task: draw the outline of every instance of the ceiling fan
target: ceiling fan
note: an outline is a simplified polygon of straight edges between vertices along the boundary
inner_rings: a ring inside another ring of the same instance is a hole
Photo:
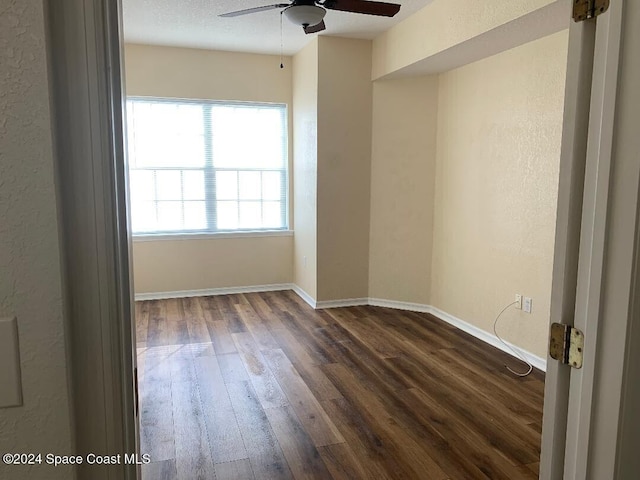
[[[294,0],[290,3],[283,3],[240,10],[219,15],[221,17],[233,17],[270,10],[283,9],[281,13],[294,23],[303,27],[304,32],[308,34],[323,31],[326,27],[323,19],[326,13],[326,9],[380,16],[393,17],[400,9],[400,5],[391,3],[363,0]]]

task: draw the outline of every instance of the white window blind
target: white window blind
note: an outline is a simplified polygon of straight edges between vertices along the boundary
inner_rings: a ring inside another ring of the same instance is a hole
[[[132,226],[134,234],[207,233],[236,231],[281,230],[288,228],[288,179],[286,105],[268,104],[190,101],[162,99],[129,98],[127,102],[127,130],[129,161]]]

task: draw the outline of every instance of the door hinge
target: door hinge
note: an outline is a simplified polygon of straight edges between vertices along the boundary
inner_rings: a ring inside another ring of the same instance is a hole
[[[549,353],[552,358],[577,369],[581,368],[583,364],[584,335],[581,331],[566,324],[553,323],[551,327],[549,345]]]
[[[573,19],[575,22],[579,22],[594,18],[603,13],[609,8],[610,0],[573,0]]]

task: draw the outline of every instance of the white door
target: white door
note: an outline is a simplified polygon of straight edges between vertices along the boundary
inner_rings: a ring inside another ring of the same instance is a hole
[[[621,410],[630,359],[627,338],[637,317],[633,315],[634,266],[637,260],[638,206],[638,191],[640,175],[640,148],[637,127],[640,123],[640,97],[634,89],[640,84],[638,63],[640,40],[632,25],[640,20],[640,3],[636,1],[611,0],[610,8],[594,20],[572,24],[570,31],[564,126],[551,314],[552,322],[571,324],[585,333],[584,364],[583,369],[573,369],[550,359],[547,371],[540,479],[620,479],[615,473],[626,471],[618,453],[624,446],[620,440]]]

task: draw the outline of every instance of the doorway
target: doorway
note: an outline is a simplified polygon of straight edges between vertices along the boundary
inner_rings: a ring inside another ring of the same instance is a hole
[[[114,349],[109,348],[105,350],[106,354],[107,355],[106,360],[110,361],[110,359],[113,359],[113,352],[118,350],[115,346]],[[107,337],[115,338],[117,337],[117,332],[109,332],[109,329],[105,329],[107,330],[102,330],[106,333],[110,333]],[[82,374],[83,368],[81,367],[73,367],[77,369],[79,368],[79,372],[76,370],[74,374],[77,378],[77,376]],[[116,439],[119,437],[122,432],[112,432],[116,434],[112,437],[113,442],[114,441],[120,441]],[[83,13],[88,13],[87,14],[87,18],[93,18],[91,14],[96,13],[92,11],[86,12],[82,9]],[[84,131],[81,127],[74,131],[76,132],[77,136],[80,137],[81,132]],[[68,32],[70,36],[74,36],[72,35],[77,34],[79,33],[77,31],[73,31],[71,28]],[[95,16],[94,21],[97,17],[98,22],[96,25],[100,24],[101,19],[99,14]],[[125,354],[121,357],[124,361],[124,365],[126,365],[127,364],[126,359],[126,354]],[[78,176],[82,170],[80,163],[79,166],[79,170],[75,172]],[[113,14],[115,12],[108,10],[110,9],[106,9],[103,13],[104,14],[105,12]],[[89,334],[86,338],[86,340],[90,342],[92,337]],[[120,395],[114,395],[113,397],[114,399],[121,398],[123,397]],[[97,319],[104,318],[102,315],[98,314]],[[96,121],[96,125],[100,125],[100,121]],[[109,173],[109,169],[105,169],[105,173]],[[89,184],[95,186],[95,183],[89,182]],[[76,382],[76,385],[81,385],[81,382]],[[81,233],[82,232],[76,232],[79,237]],[[130,437],[131,432],[130,432],[125,436],[129,435],[129,439]],[[110,230],[108,233],[110,236],[112,233]],[[121,280],[120,283],[116,282],[116,284],[122,284]],[[70,87],[73,82],[69,82]],[[119,355],[115,355],[116,358],[121,358],[117,356]],[[82,123],[78,126],[82,127]],[[105,249],[103,250],[109,251],[109,249]],[[115,337],[113,335],[113,333],[116,333]],[[118,404],[117,400],[114,404]],[[97,60],[97,58],[92,60],[93,61]],[[106,178],[109,178],[108,174]],[[78,249],[79,252],[82,249]],[[123,295],[124,298],[127,295]],[[115,373],[118,370],[114,370]],[[125,383],[122,385],[126,385],[126,381]],[[127,409],[123,410],[127,412]],[[99,116],[95,118],[100,118]],[[95,179],[92,180],[95,182]],[[117,387],[117,383],[116,381],[116,385]],[[125,257],[126,259],[126,254]]]
[[[281,349],[301,390],[320,413],[316,417],[330,416],[334,399],[315,394],[297,357],[288,351],[304,351],[306,362],[335,394],[354,402],[362,395],[339,391],[341,376],[331,381],[329,363],[342,363],[333,343],[365,341],[356,352],[372,351],[385,360],[375,373],[399,389],[427,391],[426,378],[416,379],[401,369],[432,369],[432,378],[451,380],[470,372],[494,385],[496,398],[482,385],[449,385],[435,397],[421,397],[409,410],[415,416],[419,403],[440,402],[462,390],[481,399],[458,416],[454,424],[459,427],[478,409],[494,421],[505,423],[497,441],[524,475],[536,476],[540,442],[543,388],[540,371],[521,382],[504,368],[526,373],[529,367],[496,350],[494,357],[447,337],[451,323],[503,350],[512,351],[492,334],[497,315],[506,307],[496,328],[524,359],[544,367],[551,295],[551,282],[568,32],[564,31],[440,74],[377,80],[372,87],[368,69],[365,81],[371,91],[372,192],[370,269],[368,280],[373,287],[355,302],[374,305],[374,310],[335,312],[316,319],[312,310],[278,304],[292,299],[268,293],[263,313],[252,302],[253,290],[287,290],[299,284],[289,265],[305,228],[296,223],[296,237],[188,238],[134,238],[133,259],[139,315],[142,447],[154,452],[153,440],[159,441],[156,469],[170,468],[180,477],[183,468],[204,468],[211,471],[232,460],[241,469],[262,470],[238,420],[227,428],[240,440],[231,457],[217,455],[215,419],[208,418],[211,387],[198,371],[197,364],[208,371],[219,369],[229,418],[244,419],[243,406],[234,405],[229,386],[246,381],[262,412],[268,444],[278,445],[275,463],[295,471],[295,462],[283,462],[289,453],[276,437],[281,424],[269,417],[269,408],[284,408],[293,403],[266,352]],[[222,100],[253,102],[279,99],[289,106],[290,127],[296,129],[296,63],[315,52],[342,56],[353,42],[319,39],[317,45],[284,62],[293,66],[288,74],[273,68],[273,57],[125,43],[125,68],[129,101],[179,108]],[[303,334],[298,324],[286,324],[287,315],[315,318],[315,329],[334,328],[332,344],[315,337],[306,343],[320,342],[326,351],[318,358],[303,345],[279,339]],[[407,321],[426,322],[428,317],[400,313],[397,321],[375,308],[418,309],[449,323],[435,323],[446,333],[418,343],[407,334]],[[305,426],[303,413],[292,411],[293,425],[308,437],[306,453],[322,457],[320,448],[345,443],[345,432],[332,422],[322,428],[341,432],[326,444],[313,442],[313,431]],[[473,431],[449,429],[448,443],[467,434],[491,450],[491,441],[484,422]],[[241,76],[202,87],[199,74],[203,71],[239,71]],[[498,460],[471,467],[512,478],[517,473]],[[330,297],[322,304],[320,285],[311,298],[316,307],[353,305],[354,299]],[[178,198],[145,198],[141,202],[171,202],[204,201],[205,196],[187,199],[182,176]],[[251,71],[261,73],[262,98],[240,81]],[[243,181],[237,172],[232,191],[219,202],[258,201],[240,197]],[[185,398],[191,407],[175,404],[171,393],[174,380],[180,396],[185,385],[196,386]],[[435,435],[445,436],[443,428],[403,440],[416,446]],[[399,440],[375,424],[367,426],[401,451]],[[278,392],[276,405],[259,396],[264,382]],[[398,343],[393,350],[371,341],[370,336],[395,337]],[[180,440],[180,424],[203,434]],[[249,282],[239,274],[262,272],[272,275]],[[391,418],[402,411],[396,402],[392,416],[379,397],[373,398]],[[226,363],[233,363],[245,377],[225,373]],[[351,323],[371,321],[369,336]],[[135,149],[144,149],[135,118]],[[186,378],[175,371],[172,361],[185,364]],[[403,454],[385,467],[411,463]],[[296,152],[292,152],[290,179],[296,175]],[[346,327],[331,315],[354,317]],[[443,372],[432,364],[448,361],[452,369]],[[434,475],[448,471],[434,459]],[[519,310],[513,299],[517,293],[526,299]],[[252,244],[239,255],[230,245],[245,245]],[[549,85],[542,97],[533,83]],[[296,195],[294,210],[308,208]],[[281,254],[272,249],[276,240],[288,253]],[[195,410],[201,413],[184,419],[182,412]],[[480,458],[481,452],[469,446],[466,452]],[[214,345],[231,341],[220,354]],[[247,333],[254,337],[246,347],[242,342]],[[161,134],[163,141],[181,126]],[[403,169],[397,169],[395,158],[403,158]],[[202,460],[191,464],[191,450]],[[217,150],[206,142],[202,152]],[[265,376],[250,376],[254,367]],[[136,183],[132,182],[132,198],[137,195]],[[275,279],[278,267],[286,273]],[[318,183],[318,199],[325,184]],[[457,361],[446,353],[458,352]],[[457,463],[448,458],[448,469]],[[399,348],[407,342],[408,353]]]

